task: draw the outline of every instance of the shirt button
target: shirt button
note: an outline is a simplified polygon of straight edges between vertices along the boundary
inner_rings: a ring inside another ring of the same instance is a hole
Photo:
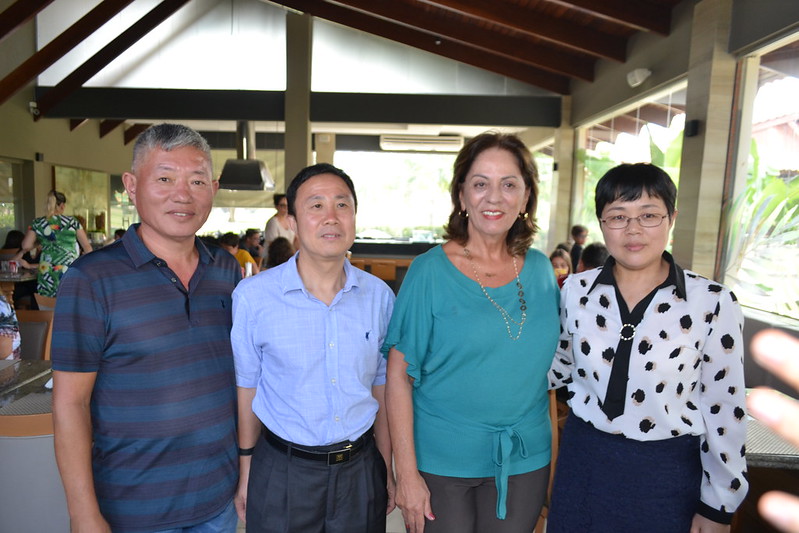
[[[331,381],[331,383],[335,384],[336,383],[336,379],[334,378],[332,378]]]
[[[335,420],[336,422],[340,421],[340,420],[339,416],[335,416]]]
[[[174,284],[175,283],[177,282],[176,278],[171,278],[171,280]]]
[[[329,343],[329,347],[332,347],[330,348],[334,347],[334,343],[330,342],[332,343]]]

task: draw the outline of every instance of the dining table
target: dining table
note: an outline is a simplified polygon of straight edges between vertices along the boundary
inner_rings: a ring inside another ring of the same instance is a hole
[[[37,274],[36,270],[28,269],[20,269],[16,272],[6,271],[0,271],[0,291],[10,305],[14,308],[14,292],[16,284],[18,283],[30,281],[37,279]]]

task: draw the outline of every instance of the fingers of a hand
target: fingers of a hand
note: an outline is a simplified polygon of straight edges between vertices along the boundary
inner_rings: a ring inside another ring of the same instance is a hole
[[[786,382],[799,389],[799,340],[783,332],[773,329],[758,333],[753,339],[751,347],[753,355],[757,362],[770,371],[777,375]]]
[[[750,414],[770,427],[791,442],[799,446],[799,402],[772,390],[764,389],[755,389],[750,392],[747,398],[747,404]]]
[[[783,531],[789,533],[799,533],[799,498],[780,492],[768,492],[760,500],[758,504],[758,508],[761,514],[773,524]]]
[[[412,513],[404,511],[402,512],[405,525],[407,533],[423,533],[424,529],[424,518],[421,514],[417,513]]]
[[[429,495],[428,498],[425,500],[424,515],[428,520],[435,520],[435,516],[432,511]]]

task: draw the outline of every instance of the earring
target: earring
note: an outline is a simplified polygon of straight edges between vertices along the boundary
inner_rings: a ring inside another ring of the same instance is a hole
[[[462,210],[457,214],[463,218],[468,218],[469,216],[468,212],[466,210]]]
[[[518,218],[521,220],[526,220],[528,217],[528,213],[526,212],[522,213],[519,213]]]

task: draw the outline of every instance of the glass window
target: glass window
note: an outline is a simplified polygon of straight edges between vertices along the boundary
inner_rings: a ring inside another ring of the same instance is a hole
[[[735,177],[735,193],[727,218],[722,280],[734,290],[743,305],[799,320],[799,276],[795,267],[799,260],[799,139],[799,101],[796,97],[799,86],[799,40],[755,57],[745,59],[741,62],[752,82],[742,96],[742,108],[751,114],[751,125],[743,125],[738,145],[738,173]]]
[[[352,177],[358,197],[357,236],[361,239],[385,239],[426,241],[430,242],[441,239],[444,225],[447,221],[451,210],[451,203],[448,189],[452,174],[452,169],[456,154],[425,153],[375,152],[336,151],[335,163]]]
[[[0,236],[3,240],[0,244],[5,241],[5,237],[10,230],[18,229],[24,232],[26,228],[20,226],[17,219],[17,207],[19,194],[18,187],[15,187],[15,178],[21,178],[21,164],[12,161],[0,159]]]

